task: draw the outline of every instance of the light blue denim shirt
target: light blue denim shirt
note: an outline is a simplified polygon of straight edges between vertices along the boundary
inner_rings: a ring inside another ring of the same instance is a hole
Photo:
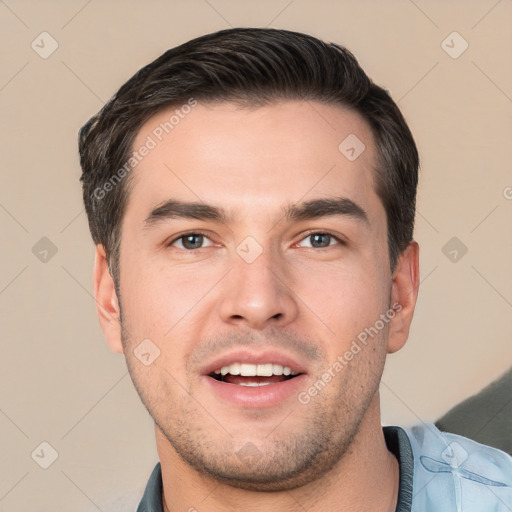
[[[407,430],[414,458],[413,497],[411,512],[510,512],[512,508],[512,457],[500,450],[476,442],[462,436],[441,432],[432,424],[421,424]]]

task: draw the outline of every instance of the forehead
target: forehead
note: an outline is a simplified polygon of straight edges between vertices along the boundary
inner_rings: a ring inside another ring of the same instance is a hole
[[[129,205],[148,210],[171,197],[188,201],[200,201],[220,205],[234,213],[245,211],[249,216],[249,206],[260,205],[259,216],[278,209],[285,203],[295,202],[308,196],[343,196],[364,204],[371,210],[370,202],[377,200],[374,190],[374,176],[377,158],[374,138],[368,125],[360,115],[344,107],[309,101],[286,101],[248,109],[229,102],[176,106],[159,112],[140,128],[131,150],[144,154],[133,168]]]

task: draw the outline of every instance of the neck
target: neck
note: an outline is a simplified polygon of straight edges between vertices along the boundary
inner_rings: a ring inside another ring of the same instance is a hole
[[[294,512],[298,507],[309,512],[317,512],[328,510],[359,512],[370,510],[377,512],[394,512],[397,504],[399,477],[399,467],[396,458],[387,449],[380,422],[380,410],[377,394],[362,421],[350,447],[334,467],[320,478],[303,486],[289,491],[263,492],[250,491],[232,487],[197,472],[191,468],[179,457],[158,427],[156,427],[157,447],[162,469],[164,508],[166,512],[181,510],[208,512],[226,512],[242,510],[253,512],[276,510],[283,512]]]

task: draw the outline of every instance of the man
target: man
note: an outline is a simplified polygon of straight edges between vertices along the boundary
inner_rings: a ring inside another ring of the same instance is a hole
[[[138,511],[377,511],[509,511],[511,461],[507,454],[458,436],[442,434],[431,423],[406,431],[398,427],[381,428],[378,390],[386,356],[406,343],[418,292],[418,244],[412,239],[419,158],[414,140],[399,110],[386,91],[371,82],[348,50],[303,34],[269,29],[231,29],[199,38],[172,49],[138,72],[81,131],[80,146],[84,200],[96,249],[94,282],[100,322],[110,348],[124,354],[134,385],[154,421],[160,462],[152,474]]]

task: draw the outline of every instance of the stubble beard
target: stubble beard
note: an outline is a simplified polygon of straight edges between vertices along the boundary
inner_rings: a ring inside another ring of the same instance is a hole
[[[346,379],[341,379],[337,394],[326,393],[317,396],[306,405],[298,403],[285,419],[277,419],[274,431],[262,440],[251,438],[250,428],[242,435],[233,436],[229,434],[230,424],[225,426],[185,391],[178,398],[165,383],[158,385],[156,392],[150,393],[128,361],[132,380],[145,407],[175,452],[186,464],[202,475],[236,488],[254,491],[283,491],[293,489],[314,481],[326,474],[341,460],[350,448],[373,398],[378,389],[378,380],[366,388],[364,397],[346,394]],[[165,378],[166,371],[154,368]]]
[[[180,387],[165,369],[161,368],[154,362],[152,371],[160,373],[160,381],[149,387],[142,376],[144,372],[132,356],[126,358],[130,375],[143,404],[172,448],[184,463],[202,475],[236,488],[264,492],[291,490],[315,481],[330,471],[348,452],[372,401],[377,393],[384,365],[385,353],[376,354],[375,347],[365,347],[369,353],[362,364],[354,365],[349,364],[338,376],[337,393],[325,389],[305,405],[300,403],[283,419],[278,419],[274,430],[260,442],[251,439],[250,429],[245,435],[245,439],[236,438],[229,434],[229,424],[223,427],[206,408]],[[123,346],[131,352],[133,348],[129,333],[122,327]],[[375,341],[376,345],[385,344],[386,332]],[[244,455],[244,450],[247,446],[253,451],[251,456]],[[179,398],[172,389],[183,390]],[[300,424],[300,429],[291,427]]]

